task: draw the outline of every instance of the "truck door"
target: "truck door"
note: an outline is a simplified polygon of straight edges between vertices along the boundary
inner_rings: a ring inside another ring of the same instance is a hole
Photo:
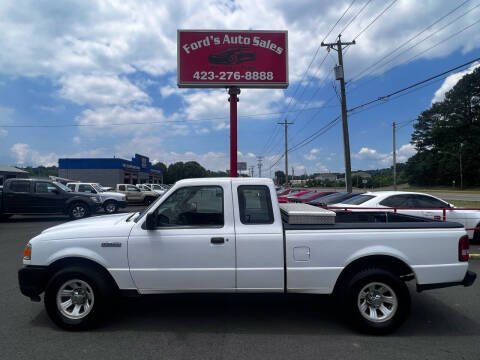
[[[32,205],[35,213],[54,213],[61,212],[64,206],[65,200],[64,192],[57,187],[53,184],[48,182],[35,182],[34,189],[34,200]]]
[[[226,181],[220,185],[187,186],[179,188],[161,203],[154,211],[156,218],[156,230],[146,230],[142,228],[145,218],[141,219],[133,229],[130,235],[128,246],[130,273],[140,293],[182,292],[221,291],[227,292],[235,290],[235,237],[230,182]]]
[[[4,212],[19,213],[28,213],[32,212],[31,181],[14,180],[8,183],[8,188],[4,190]]]
[[[283,228],[279,210],[272,208],[272,200],[277,194],[266,185],[239,185],[233,182],[232,187],[234,203],[234,209],[239,209],[235,213],[236,246],[237,260],[237,291],[259,291],[280,292],[284,291],[284,267]]]
[[[127,197],[129,201],[138,202],[140,202],[142,197],[141,192],[136,186],[131,185],[127,185]]]

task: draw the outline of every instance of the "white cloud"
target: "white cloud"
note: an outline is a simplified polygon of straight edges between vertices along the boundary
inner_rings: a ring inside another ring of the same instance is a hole
[[[133,103],[146,103],[150,102],[150,97],[136,86],[132,84],[125,78],[121,78],[117,76],[97,75],[65,75],[59,81],[62,86],[59,92],[60,96],[75,103],[82,105],[117,105]]]
[[[38,151],[31,149],[29,145],[24,143],[15,143],[10,149],[11,152],[15,160],[17,165],[25,166],[30,165],[36,166],[37,165],[42,165],[47,166],[58,165],[58,155],[52,152],[47,154],[41,154]]]
[[[463,71],[458,72],[451,75],[446,78],[441,86],[435,93],[432,99],[431,103],[440,102],[444,100],[445,94],[455,86],[460,79],[464,76],[473,72],[476,68],[480,67],[480,62],[475,62],[467,69]]]
[[[72,141],[76,144],[80,144],[81,142],[81,138],[78,136],[76,136],[72,138]]]
[[[3,129],[0,128],[0,138],[5,137],[7,136],[8,132],[7,130]]]
[[[94,109],[89,109],[85,110],[75,119],[78,124],[83,125],[94,125],[94,127],[81,127],[81,131],[87,131],[91,134],[106,136],[108,135],[113,136],[120,134],[125,134],[148,133],[161,126],[165,132],[165,126],[168,125],[168,120],[163,113],[162,109],[143,105],[136,105],[134,106],[124,106],[102,107]],[[184,125],[172,125],[173,131],[184,130]],[[113,124],[121,124],[121,126],[109,126]],[[137,124],[140,123],[152,123],[151,125],[147,124]],[[109,129],[106,132],[105,128]]]
[[[391,166],[393,162],[393,152],[387,153],[381,153],[374,149],[366,147],[362,147],[359,152],[352,155],[353,158],[360,160],[366,160],[371,167],[379,166],[386,167]],[[408,143],[401,146],[397,151],[397,163],[406,162],[410,157],[417,152],[413,144]]]

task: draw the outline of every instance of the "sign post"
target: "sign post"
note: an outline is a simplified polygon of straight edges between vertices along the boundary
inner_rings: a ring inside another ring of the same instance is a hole
[[[230,177],[238,177],[237,166],[237,102],[239,101],[238,96],[240,93],[240,89],[234,86],[229,88],[229,97],[228,101],[230,102]]]
[[[237,177],[237,105],[240,88],[288,88],[288,35],[286,31],[200,30],[177,30],[177,55],[178,67],[177,80],[179,88],[228,88],[230,107],[230,176]]]

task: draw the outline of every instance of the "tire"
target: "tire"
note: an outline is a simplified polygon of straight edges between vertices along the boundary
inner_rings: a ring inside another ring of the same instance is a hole
[[[341,302],[341,309],[353,326],[364,332],[378,335],[391,333],[399,327],[406,319],[410,311],[411,300],[407,286],[399,277],[386,270],[378,268],[367,268],[355,274],[345,282],[346,286],[343,291]]]
[[[89,216],[90,212],[89,208],[85,203],[81,202],[76,202],[69,207],[68,213],[70,217],[72,220],[76,220],[84,218]]]
[[[104,205],[103,207],[106,214],[113,214],[117,212],[118,210],[118,206],[116,202],[114,201],[107,201]]]
[[[105,314],[108,309],[107,305],[112,297],[112,292],[107,279],[100,273],[92,269],[81,267],[71,267],[60,270],[53,276],[46,287],[44,300],[46,312],[54,323],[60,327],[67,330],[85,330],[97,326]],[[74,291],[75,295],[71,295]]]

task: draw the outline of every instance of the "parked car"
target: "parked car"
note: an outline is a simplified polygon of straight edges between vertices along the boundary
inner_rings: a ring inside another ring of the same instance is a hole
[[[48,179],[37,179],[33,178],[23,179],[12,179],[5,180],[4,187],[0,195],[0,218],[5,219],[17,214],[67,214],[73,219],[80,219],[95,213],[101,204],[101,199],[98,195],[73,192],[69,188],[62,184]]]
[[[345,200],[349,199],[358,195],[363,194],[363,192],[336,192],[338,193],[334,193],[312,200],[311,200],[306,203],[312,205],[317,206],[325,206],[340,203]]]
[[[67,183],[67,187],[69,187],[72,191],[90,194],[99,194],[101,201],[101,206],[106,214],[112,214],[117,212],[119,208],[125,208],[128,204],[126,199],[126,195],[115,192],[105,191],[104,192],[103,188],[96,183],[87,183],[75,182],[73,183]]]
[[[429,194],[414,192],[390,191],[379,191],[377,192],[367,192],[344,201],[334,206],[348,206],[361,208],[364,207],[380,207],[409,208],[407,209],[398,209],[397,212],[400,213],[424,217],[436,220],[443,220],[443,209],[447,209],[445,213],[447,221],[453,221],[461,223],[467,228],[476,228],[480,227],[480,210],[463,210],[443,200]],[[468,230],[468,237],[476,242],[480,242],[480,231]]]
[[[239,47],[230,48],[222,50],[218,52],[209,54],[208,59],[210,63],[215,64],[220,64],[229,65],[238,64],[244,62],[255,60],[256,56],[254,51],[253,53],[250,48],[246,47],[239,46]]]
[[[325,191],[323,192],[308,192],[302,195],[298,196],[287,197],[289,203],[290,202],[301,203],[305,203],[309,201],[312,201],[316,199],[320,199],[330,194],[334,193],[336,192],[330,191]]]
[[[334,212],[304,204],[286,204],[279,208],[272,180],[245,178],[189,179],[178,181],[168,194],[140,213],[122,214],[87,219],[70,224],[62,224],[46,230],[29,241],[23,251],[23,265],[18,274],[20,292],[37,302],[41,293],[45,292],[44,300],[47,314],[57,325],[67,329],[83,329],[93,326],[111,305],[111,297],[118,294],[131,295],[201,292],[227,292],[337,294],[338,310],[326,309],[341,315],[365,331],[377,333],[391,332],[408,317],[411,298],[405,281],[414,280],[418,291],[458,285],[469,286],[475,282],[476,274],[468,270],[468,236],[460,223],[438,222],[402,214],[380,214],[379,221],[370,212],[361,217],[360,213],[343,212],[336,223]],[[309,214],[316,223],[300,221]],[[457,289],[456,296],[463,296]]]
[[[115,190],[115,191],[126,195],[126,200],[130,203],[139,203],[147,205],[151,204],[154,201],[160,196],[158,193],[148,190],[141,191],[139,187],[129,184],[117,184]]]
[[[165,194],[168,189],[169,188],[162,184],[142,184],[150,190],[156,192],[161,196]]]
[[[311,193],[313,191],[309,190],[297,190],[296,192],[290,193],[286,195],[278,196],[277,196],[279,203],[284,203],[288,202],[288,199],[292,197],[297,197],[307,193]]]

